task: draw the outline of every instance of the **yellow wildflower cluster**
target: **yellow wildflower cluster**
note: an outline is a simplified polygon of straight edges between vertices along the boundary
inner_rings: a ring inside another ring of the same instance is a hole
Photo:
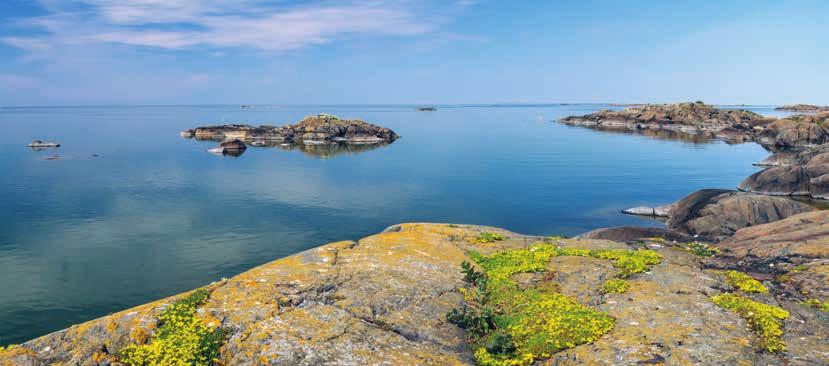
[[[726,272],[725,275],[728,283],[742,291],[748,293],[767,293],[768,289],[763,284],[746,274],[738,271],[731,270]]]
[[[785,351],[785,345],[781,338],[783,333],[782,326],[782,320],[788,318],[789,313],[783,309],[778,307],[756,302],[745,297],[733,294],[723,294],[712,297],[714,303],[723,308],[737,313],[747,321],[754,331],[758,333],[761,348],[769,352],[776,352]]]
[[[476,242],[481,243],[491,243],[496,241],[500,241],[505,239],[505,237],[497,233],[487,232],[483,232],[479,234],[479,235],[475,240]]]
[[[602,287],[602,292],[607,294],[608,293],[626,293],[630,286],[628,282],[623,279],[614,278],[605,282]]]
[[[469,255],[483,270],[483,274],[477,275],[467,263],[463,268],[475,287],[462,290],[470,312],[453,311],[448,317],[475,329],[476,333],[470,332],[477,363],[481,365],[498,366],[515,366],[532,364],[536,360],[549,357],[562,350],[595,341],[615,327],[615,320],[610,316],[583,305],[557,291],[555,284],[547,282],[528,288],[520,288],[511,277],[519,273],[544,272],[550,259],[557,256],[581,256],[612,260],[623,276],[646,271],[650,265],[657,264],[661,259],[658,253],[650,250],[594,250],[574,248],[561,248],[548,243],[537,243],[528,248],[502,251],[488,256],[473,252]],[[626,289],[628,283],[618,278],[614,283],[617,287]],[[491,313],[492,325],[486,325]]]
[[[154,337],[149,344],[127,346],[119,354],[119,361],[130,366],[209,366],[214,364],[219,354],[219,350],[224,340],[224,335],[220,328],[212,330],[205,325],[203,321],[196,316],[197,307],[205,301],[208,295],[207,291],[201,289],[196,291],[184,299],[170,304],[158,318],[160,325]]]

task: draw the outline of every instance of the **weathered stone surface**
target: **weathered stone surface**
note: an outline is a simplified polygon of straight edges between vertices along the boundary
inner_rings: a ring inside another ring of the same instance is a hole
[[[664,205],[655,207],[641,206],[635,207],[622,210],[622,213],[633,215],[641,216],[662,217],[666,218],[670,216],[670,212],[674,205]]]
[[[622,227],[600,228],[580,235],[575,238],[584,239],[595,239],[610,240],[620,242],[633,242],[651,238],[661,238],[669,241],[684,242],[689,242],[694,240],[693,236],[665,229],[659,228],[624,226]]]
[[[400,137],[394,131],[358,120],[343,120],[330,115],[320,114],[321,115],[307,117],[296,124],[284,126],[255,126],[234,124],[217,126],[200,127],[182,132],[182,137],[194,137],[200,140],[213,140],[220,141],[234,139],[238,139],[256,146],[268,146],[274,143],[307,144],[341,143],[354,144],[374,144],[391,143]]]
[[[780,220],[793,215],[814,210],[811,206],[786,198],[740,192],[729,190],[705,189],[693,193],[677,202],[667,223],[669,229],[700,237],[702,239],[717,241],[725,239],[732,235],[738,230],[746,227],[758,225]]]
[[[766,224],[740,229],[729,239],[717,244],[723,250],[726,255],[743,259],[767,261],[771,259],[784,259],[788,262],[794,261],[798,258],[812,259],[829,258],[829,211],[814,211],[796,215],[777,221]]]
[[[829,198],[829,144],[816,147],[778,153],[759,163],[770,167],[751,175],[741,182],[738,188],[744,191],[770,195],[793,196],[808,196],[814,198],[825,199]]]
[[[229,336],[220,353],[224,365],[457,365],[474,363],[463,330],[445,321],[445,312],[461,305],[464,300],[457,289],[465,285],[458,267],[471,249],[487,254],[510,248],[521,248],[543,239],[485,227],[437,224],[400,224],[362,240],[333,243],[269,263],[239,275],[207,286],[210,296],[197,312],[208,326],[221,326]],[[818,331],[825,329],[827,320],[808,312],[808,324],[786,326],[789,351],[780,355],[759,354],[753,343],[754,335],[742,318],[713,304],[709,297],[729,288],[718,273],[702,269],[701,258],[681,250],[652,243],[648,246],[661,254],[664,260],[649,271],[629,277],[630,289],[624,294],[602,294],[599,287],[619,272],[609,261],[586,257],[555,257],[547,264],[552,276],[542,278],[529,274],[517,281],[554,281],[562,293],[616,317],[616,327],[593,343],[580,345],[553,355],[544,365],[615,364],[761,364],[816,364],[829,362],[829,347]],[[114,355],[127,344],[147,342],[156,328],[156,317],[175,297],[117,313],[27,342],[19,347],[0,352],[0,365],[110,365]],[[594,249],[632,249],[636,246],[605,240],[587,239],[547,239],[562,247]],[[474,240],[484,231],[500,233],[506,239],[485,244]],[[761,300],[775,304],[775,299],[768,295]],[[791,303],[780,303],[787,307],[798,306]]]

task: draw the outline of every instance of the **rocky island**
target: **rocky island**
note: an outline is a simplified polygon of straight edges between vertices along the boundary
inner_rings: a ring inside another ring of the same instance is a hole
[[[581,126],[603,130],[650,131],[668,131],[689,135],[723,139],[736,142],[756,142],[772,150],[778,150],[796,147],[809,147],[824,144],[829,138],[829,129],[825,124],[829,118],[829,113],[813,115],[797,115],[780,119],[762,116],[754,112],[732,109],[719,109],[701,102],[688,103],[648,105],[618,110],[604,110],[582,116],[569,116],[558,121],[573,126]]]
[[[394,131],[359,120],[344,120],[328,114],[307,117],[295,124],[283,126],[255,126],[239,124],[199,127],[181,132],[182,137],[202,140],[223,141],[237,139],[253,146],[276,146],[284,144],[295,145],[319,145],[336,143],[353,144],[385,144],[393,142],[400,137]]]
[[[779,107],[775,108],[775,110],[802,113],[814,113],[829,112],[829,106],[822,106],[806,104],[796,104],[794,105],[786,105]]]

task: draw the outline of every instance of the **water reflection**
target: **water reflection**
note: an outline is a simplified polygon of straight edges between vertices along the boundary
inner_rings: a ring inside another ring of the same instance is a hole
[[[327,159],[338,155],[349,154],[357,154],[377,149],[390,144],[385,142],[371,143],[336,142],[314,143],[288,143],[283,141],[269,140],[255,140],[248,143],[249,148],[274,148],[286,151],[298,150],[307,156],[322,159]],[[209,150],[216,155],[235,157],[240,157],[247,149],[215,149]],[[216,142],[222,140],[199,138],[195,140]]]

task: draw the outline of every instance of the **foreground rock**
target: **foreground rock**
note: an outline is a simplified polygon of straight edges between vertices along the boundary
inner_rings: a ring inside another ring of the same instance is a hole
[[[822,106],[806,104],[796,104],[794,105],[786,105],[779,107],[775,108],[775,110],[802,113],[812,113],[829,112],[829,106]]]
[[[608,240],[620,242],[640,242],[658,238],[675,242],[689,242],[695,240],[692,236],[674,231],[660,228],[623,226],[621,227],[601,228],[576,236],[580,239],[595,239]]]
[[[307,117],[297,124],[284,126],[269,126],[229,125],[200,127],[182,132],[182,137],[193,137],[200,140],[211,140],[220,141],[234,139],[238,139],[254,146],[264,146],[275,143],[302,144],[311,145],[333,143],[360,144],[372,144],[391,143],[400,137],[391,130],[358,120],[343,120],[327,114],[321,114],[316,116]]]
[[[825,199],[829,198],[829,144],[817,147],[778,153],[757,164],[769,167],[746,178],[738,187],[742,191],[771,195],[788,196],[808,196],[814,198]]]
[[[220,350],[219,361],[225,365],[460,365],[474,363],[465,332],[445,320],[446,312],[465,303],[457,288],[465,286],[458,266],[470,250],[489,253],[526,246],[545,239],[517,234],[493,228],[436,224],[402,224],[361,240],[334,243],[279,260],[205,287],[209,295],[196,314],[208,327],[220,327],[226,331],[226,341]],[[794,324],[807,318],[787,320],[784,326],[788,351],[777,355],[758,351],[754,343],[756,336],[741,317],[714,304],[710,297],[731,289],[719,273],[703,270],[700,258],[686,251],[651,243],[663,260],[648,271],[629,277],[627,293],[602,293],[602,284],[620,271],[606,260],[588,257],[555,256],[548,264],[550,276],[536,278],[530,274],[520,281],[549,281],[565,295],[615,318],[615,328],[592,343],[577,345],[556,354],[542,364],[569,365],[598,364],[817,364],[829,362],[829,345],[823,335],[815,332],[825,329],[826,319],[812,314],[808,326]],[[45,336],[0,353],[0,364],[31,365],[69,364],[109,365],[124,346],[152,341],[159,314],[181,295],[120,312]],[[636,249],[630,245],[604,240],[568,239],[546,239],[561,248],[606,249]],[[789,308],[799,307],[793,302],[764,295],[756,300]],[[481,242],[483,232],[499,233],[503,240]]]
[[[665,105],[648,105],[615,111],[605,110],[582,116],[570,116],[559,121],[569,125],[611,130],[624,130],[636,132],[655,131],[669,131],[699,137],[703,139],[718,138],[738,142],[755,141],[768,148],[776,151],[799,147],[810,147],[829,142],[829,131],[825,126],[829,117],[829,113],[813,115],[797,115],[780,119],[765,117],[753,112],[741,110],[718,109],[700,102]]]
[[[739,192],[731,190],[705,189],[693,193],[674,204],[670,217],[667,222],[668,229],[699,237],[706,240],[719,241],[728,238],[738,230],[747,227],[773,222],[797,214],[814,210],[811,206],[786,198]]]

